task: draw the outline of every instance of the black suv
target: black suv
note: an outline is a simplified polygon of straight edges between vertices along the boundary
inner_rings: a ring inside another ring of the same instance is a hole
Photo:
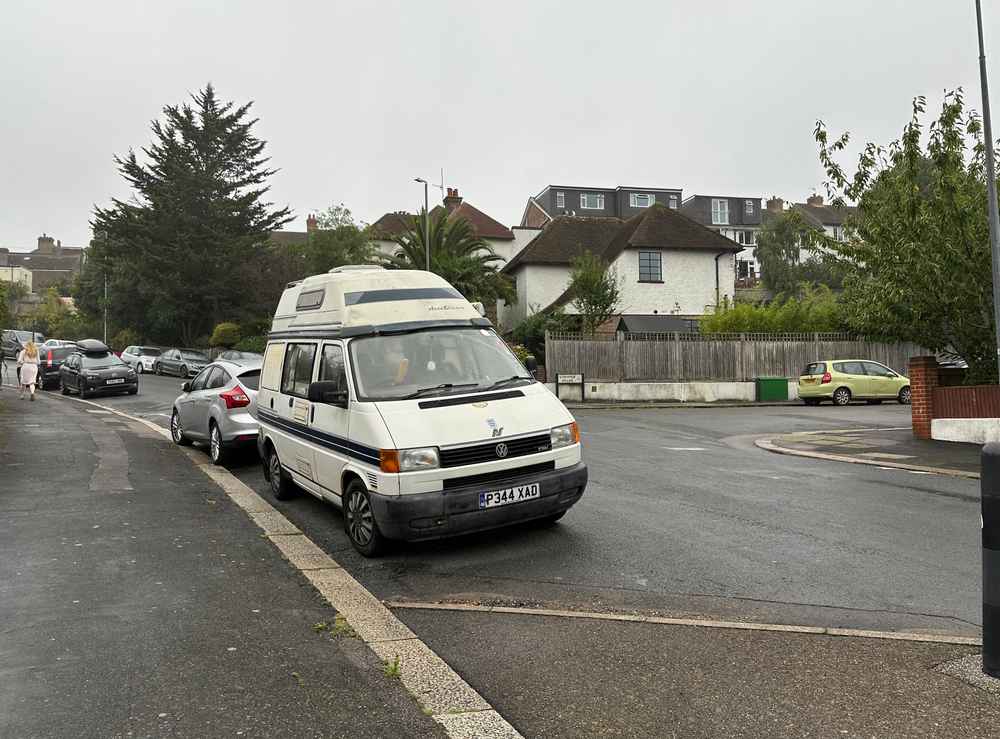
[[[63,362],[59,371],[60,390],[64,395],[74,390],[82,399],[90,394],[105,392],[124,392],[135,395],[138,391],[138,379],[134,370],[127,365],[104,344],[97,340],[83,340]]]

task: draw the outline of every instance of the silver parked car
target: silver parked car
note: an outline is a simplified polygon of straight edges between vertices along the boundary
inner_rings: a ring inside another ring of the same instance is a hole
[[[160,348],[152,346],[133,345],[128,347],[121,353],[120,357],[124,362],[130,366],[139,374],[146,372],[152,372],[154,369],[156,358],[160,356],[162,352]]]
[[[257,440],[256,400],[260,379],[262,363],[216,361],[206,367],[193,379],[182,384],[182,394],[174,401],[170,427],[172,439],[177,445],[186,445],[194,441],[208,442],[210,459],[215,464],[223,464],[229,450],[237,446],[253,444]]]

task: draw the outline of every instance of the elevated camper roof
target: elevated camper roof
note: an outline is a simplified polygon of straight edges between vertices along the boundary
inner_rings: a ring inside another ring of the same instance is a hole
[[[365,265],[347,265],[288,285],[279,302],[272,324],[272,335],[312,333],[358,335],[396,326],[430,323],[461,325],[489,325],[489,321],[481,317],[480,312],[444,279],[432,273],[418,270],[387,270],[382,267]]]

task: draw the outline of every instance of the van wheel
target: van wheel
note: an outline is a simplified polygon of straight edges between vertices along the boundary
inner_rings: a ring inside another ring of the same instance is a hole
[[[344,498],[344,516],[345,530],[354,548],[365,557],[375,557],[383,551],[385,544],[385,540],[378,529],[367,492],[363,484],[355,478],[347,487]]]
[[[277,500],[284,501],[295,497],[296,491],[293,482],[282,467],[277,453],[274,447],[270,446],[267,453],[267,477],[272,494]]]
[[[846,406],[851,402],[852,396],[851,391],[846,387],[840,387],[833,393],[833,404],[840,406]]]
[[[903,388],[899,391],[898,398],[898,403],[905,405],[910,405],[912,396],[911,395],[911,388],[908,386]]]

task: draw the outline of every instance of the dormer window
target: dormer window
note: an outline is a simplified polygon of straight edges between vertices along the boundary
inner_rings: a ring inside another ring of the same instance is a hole
[[[598,193],[581,193],[580,198],[580,205],[581,209],[599,210],[603,210],[605,206],[605,201],[604,194]]]
[[[633,208],[646,208],[655,203],[655,195],[646,193],[630,193],[630,206]]]

